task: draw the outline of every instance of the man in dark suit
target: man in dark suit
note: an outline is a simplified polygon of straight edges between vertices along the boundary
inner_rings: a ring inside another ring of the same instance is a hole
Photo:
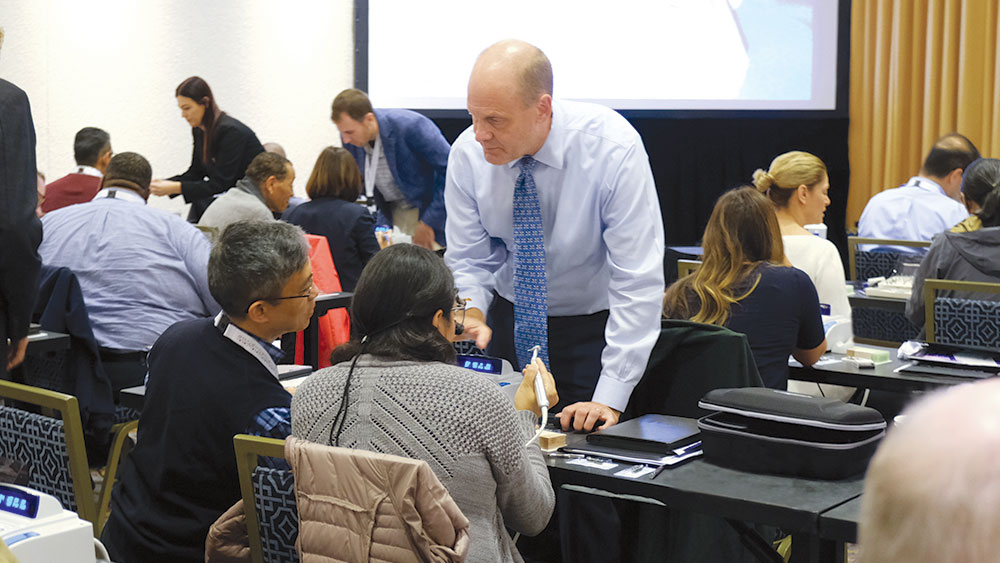
[[[439,129],[430,119],[413,111],[401,109],[373,109],[370,101],[364,92],[352,88],[339,93],[333,103],[331,117],[341,134],[344,146],[354,157],[362,173],[366,196],[374,199],[381,215],[388,222],[413,238],[413,243],[432,250],[445,245],[445,219],[444,192],[445,176],[450,146]]]
[[[40,261],[37,249],[41,240],[41,225],[35,214],[37,202],[37,189],[35,149],[35,135],[28,98],[23,90],[0,78],[0,240],[3,244],[0,248],[0,375],[5,377],[8,370],[22,362],[27,346],[27,333],[36,293]],[[0,48],[4,34],[0,28]]]

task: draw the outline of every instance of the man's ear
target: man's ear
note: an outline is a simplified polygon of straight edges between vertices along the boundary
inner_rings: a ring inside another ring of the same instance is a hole
[[[268,317],[264,301],[259,300],[252,303],[245,317],[248,320],[257,324],[267,323]]]
[[[550,116],[552,112],[552,98],[549,94],[545,93],[539,99],[537,103],[537,107],[540,119],[544,119]]]
[[[270,193],[274,191],[276,185],[279,181],[276,177],[272,175],[267,178],[261,188],[263,193]]]
[[[104,172],[107,168],[113,155],[113,151],[109,150],[100,156],[98,160],[98,168]]]

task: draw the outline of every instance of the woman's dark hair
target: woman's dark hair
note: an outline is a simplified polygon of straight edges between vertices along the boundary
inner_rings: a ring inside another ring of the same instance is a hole
[[[363,180],[359,169],[353,156],[345,148],[329,146],[323,149],[319,155],[306,185],[306,192],[311,199],[323,197],[332,197],[351,202],[355,202],[358,198],[362,188]]]
[[[961,190],[967,200],[971,200],[980,206],[980,210],[976,213],[984,227],[992,227],[1000,225],[1000,160],[992,158],[980,158],[967,167],[963,173]]]
[[[203,163],[207,164],[215,157],[214,146],[214,138],[217,124],[223,113],[216,103],[214,96],[209,86],[205,80],[197,76],[192,76],[180,83],[175,91],[175,97],[182,96],[189,98],[205,108],[201,125],[204,130],[204,136],[203,153],[201,157]]]
[[[454,364],[455,352],[452,342],[445,338],[431,322],[437,310],[443,311],[446,318],[450,318],[455,301],[454,284],[452,274],[438,254],[418,246],[400,243],[379,251],[364,268],[354,292],[351,308],[352,340],[334,349],[330,362],[334,364],[350,360],[361,352],[391,360],[437,361]]]

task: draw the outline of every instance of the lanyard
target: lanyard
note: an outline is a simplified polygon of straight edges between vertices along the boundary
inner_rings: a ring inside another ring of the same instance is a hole
[[[376,134],[375,144],[371,152],[366,151],[366,162],[364,178],[365,182],[365,193],[370,198],[374,196],[375,181],[378,164],[382,150],[380,134]]]
[[[277,380],[278,372],[274,361],[261,344],[248,334],[234,324],[220,312],[215,321],[215,326],[223,331],[223,336],[232,341],[256,358]]]

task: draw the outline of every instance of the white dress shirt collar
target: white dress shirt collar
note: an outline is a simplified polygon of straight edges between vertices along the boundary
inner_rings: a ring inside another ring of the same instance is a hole
[[[94,176],[100,178],[104,175],[97,169],[91,166],[85,165],[78,165],[74,173],[77,174],[82,174],[90,176]]]
[[[94,201],[106,198],[111,199],[118,199],[126,201],[145,205],[146,201],[140,195],[129,189],[117,187],[109,187],[101,190],[94,196]]]
[[[543,145],[535,154],[531,155],[535,160],[549,167],[561,170],[564,165],[566,137],[565,120],[557,101],[553,100],[553,114],[549,132]],[[515,159],[507,165],[511,168],[516,166],[520,159]]]

